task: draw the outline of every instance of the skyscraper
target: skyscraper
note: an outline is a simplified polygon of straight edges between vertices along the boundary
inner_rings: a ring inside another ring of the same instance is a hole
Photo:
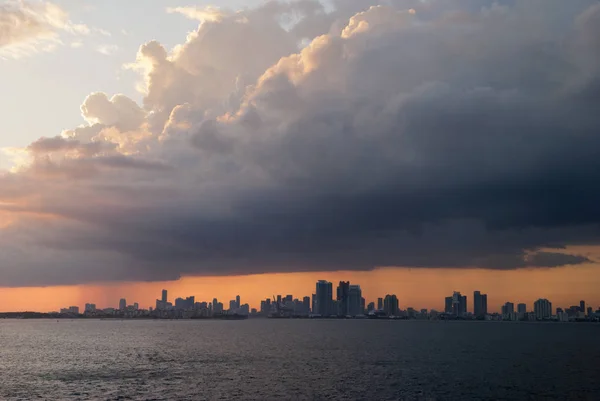
[[[517,306],[517,311],[519,315],[523,315],[526,314],[527,310],[526,304],[522,303],[519,303]]]
[[[348,292],[348,314],[351,316],[356,316],[364,314],[361,308],[362,292],[359,285],[350,285]]]
[[[332,283],[324,280],[319,280],[316,284],[316,313],[324,316],[328,316],[332,314],[332,303],[333,299],[332,294]]]
[[[338,305],[339,311],[336,312],[341,316],[350,315],[349,293],[350,283],[348,282],[340,281],[337,288],[336,299],[338,301]]]
[[[467,310],[467,298],[466,296],[462,296],[460,292],[456,291],[455,291],[452,296],[452,313],[456,315],[456,316],[460,316],[466,314]]]
[[[487,313],[487,294],[481,294],[480,291],[475,291],[474,294],[474,301],[473,303],[474,307],[473,311],[476,317],[484,317]]]
[[[552,313],[552,307],[551,302],[546,299],[538,299],[538,300],[534,302],[534,312],[536,319],[540,320],[551,317]]]
[[[397,316],[399,311],[398,304],[398,300],[396,295],[389,295],[389,294],[385,296],[384,301],[384,307],[383,309],[385,313],[389,316]]]
[[[506,302],[502,307],[502,315],[507,315],[514,314],[514,303],[510,302]]]
[[[125,298],[121,298],[119,302],[119,310],[124,311],[125,311],[127,306],[126,300]]]
[[[303,298],[303,307],[304,313],[308,314],[311,311],[310,306],[310,297],[306,296],[304,297]]]
[[[383,310],[383,298],[378,298],[377,301],[377,310]]]
[[[445,313],[451,314],[453,311],[453,297],[449,296],[451,297],[445,297]]]
[[[162,291],[162,296],[161,300],[166,306],[167,300],[167,291],[168,290],[164,289]]]
[[[241,301],[240,295],[237,295],[236,298],[236,309],[239,309],[241,305],[240,301]]]
[[[587,312],[586,311],[585,305],[585,301],[583,300],[581,300],[580,303],[580,311],[583,313]]]

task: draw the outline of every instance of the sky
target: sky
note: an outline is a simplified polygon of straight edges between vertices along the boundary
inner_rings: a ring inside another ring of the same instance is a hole
[[[0,215],[0,309],[55,310],[66,304],[92,302],[112,307],[123,296],[149,306],[163,287],[175,294],[249,298],[253,306],[273,292],[310,295],[318,278],[359,282],[369,301],[388,292],[398,294],[401,306],[441,308],[443,297],[455,290],[489,292],[491,306],[546,297],[566,307],[582,299],[599,306],[600,208],[599,173],[600,125],[600,3],[596,0],[332,0],[183,2],[179,0],[21,1],[0,2]]]

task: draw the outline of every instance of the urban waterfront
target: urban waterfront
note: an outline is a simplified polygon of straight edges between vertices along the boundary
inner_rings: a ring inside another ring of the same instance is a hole
[[[154,306],[147,309],[141,308],[138,303],[128,304],[126,298],[121,298],[118,302],[118,307],[99,308],[93,303],[86,303],[82,314],[79,306],[64,307],[58,312],[43,313],[35,312],[16,312],[0,313],[0,318],[110,318],[133,319],[244,319],[250,317],[289,318],[318,318],[385,319],[404,320],[408,319],[429,320],[484,320],[525,321],[600,322],[600,307],[595,310],[583,300],[566,308],[556,307],[553,311],[552,302],[542,297],[529,306],[524,303],[518,303],[516,308],[514,302],[507,302],[501,305],[500,313],[488,310],[487,294],[478,291],[474,291],[470,309],[467,295],[455,291],[444,299],[443,309],[421,309],[410,306],[402,308],[398,296],[394,294],[387,294],[368,304],[362,293],[360,285],[352,284],[348,281],[340,281],[334,293],[333,283],[323,280],[318,280],[313,295],[296,298],[291,294],[274,296],[261,300],[259,308],[251,308],[248,303],[243,303],[240,294],[230,300],[226,306],[216,298],[209,302],[205,301],[197,302],[194,295],[183,298],[179,297],[175,299],[174,303],[169,301],[168,290],[163,289]]]
[[[0,399],[97,400],[218,400],[472,400],[495,399],[596,400],[600,390],[600,348],[596,346],[600,331],[597,325],[531,323],[509,324],[481,321],[410,321],[312,320],[248,320],[239,322],[214,321],[110,320],[34,320],[0,320]]]

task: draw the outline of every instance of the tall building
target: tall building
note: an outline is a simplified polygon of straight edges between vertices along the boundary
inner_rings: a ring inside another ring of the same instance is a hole
[[[455,291],[452,296],[452,313],[456,315],[457,316],[461,316],[467,313],[467,297],[462,295],[461,296],[461,292]]]
[[[95,312],[96,310],[96,305],[91,303],[86,303],[85,306],[85,312],[89,313],[91,312]]]
[[[502,315],[507,315],[514,314],[514,303],[510,302],[506,302],[502,307]]]
[[[303,298],[303,307],[304,313],[309,314],[311,310],[310,307],[310,297],[306,296],[304,297]]]
[[[453,297],[445,297],[445,313],[451,314],[453,311]]]
[[[480,291],[475,291],[474,294],[474,299],[473,303],[474,307],[473,311],[475,315],[475,316],[480,317],[485,316],[487,313],[487,294],[483,294],[482,295]],[[485,301],[484,303],[484,299],[485,297]]]
[[[537,320],[540,320],[551,317],[552,313],[552,307],[551,302],[546,299],[538,299],[538,300],[534,302],[534,314]]]
[[[519,315],[523,315],[526,314],[527,310],[526,304],[522,303],[519,303],[517,307],[517,311]]]
[[[236,309],[239,309],[241,305],[241,300],[240,295],[237,295],[236,298]]]
[[[586,312],[585,303],[584,299],[583,301],[582,299],[580,302],[580,311],[584,313]]]
[[[375,308],[375,304],[374,302],[370,302],[367,307],[367,311],[370,312],[374,310]]]
[[[348,282],[340,281],[337,290],[336,298],[338,305],[339,310],[337,312],[338,314],[343,316],[352,314],[350,312],[349,293],[350,283]]]
[[[332,283],[324,280],[319,280],[316,284],[316,313],[325,316],[330,316],[332,313],[332,306],[333,302],[332,291]]]
[[[389,316],[397,316],[399,311],[397,295],[389,295],[389,294],[385,296],[384,301],[384,305],[383,309],[385,313]]]
[[[164,289],[162,291],[162,296],[161,301],[166,305],[167,301],[168,303],[167,295],[167,291],[168,290]]]
[[[357,316],[363,314],[363,310],[361,310],[362,293],[361,289],[359,285],[350,285],[348,292],[348,314],[351,316]]]
[[[383,310],[383,298],[378,298],[377,301],[377,310]]]
[[[127,306],[126,299],[122,298],[119,302],[119,310],[124,311],[125,311]]]

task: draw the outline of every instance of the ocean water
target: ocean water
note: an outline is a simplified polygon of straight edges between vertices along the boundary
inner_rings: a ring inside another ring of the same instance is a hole
[[[502,400],[600,400],[600,325],[538,323],[321,320],[283,320],[252,319],[244,321],[170,321],[30,320],[0,320],[0,399],[98,400]]]

